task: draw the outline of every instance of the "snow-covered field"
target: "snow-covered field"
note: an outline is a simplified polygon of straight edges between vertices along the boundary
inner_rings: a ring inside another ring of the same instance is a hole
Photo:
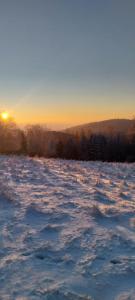
[[[135,164],[119,164],[69,161],[48,159],[36,159],[0,156],[0,300],[36,300],[40,299],[53,300],[84,300],[88,299],[101,300],[135,300]]]

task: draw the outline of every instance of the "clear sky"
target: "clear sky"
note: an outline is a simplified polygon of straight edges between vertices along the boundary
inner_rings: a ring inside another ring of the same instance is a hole
[[[9,110],[18,123],[39,123],[69,125],[111,118],[131,118],[135,113],[135,0],[11,0],[0,0],[0,106],[1,110]]]

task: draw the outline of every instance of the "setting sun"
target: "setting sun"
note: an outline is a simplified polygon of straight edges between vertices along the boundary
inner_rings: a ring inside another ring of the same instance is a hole
[[[1,118],[6,121],[7,120],[9,119],[9,113],[5,111],[6,112],[2,112],[1,114]]]

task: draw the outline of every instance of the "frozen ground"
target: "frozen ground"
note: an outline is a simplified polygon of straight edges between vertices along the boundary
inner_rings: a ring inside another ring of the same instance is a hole
[[[48,159],[36,159],[9,157],[0,157],[0,300],[37,300],[41,299],[52,300],[84,300],[88,299],[101,300],[135,300],[135,164],[112,164],[97,162],[77,162]]]

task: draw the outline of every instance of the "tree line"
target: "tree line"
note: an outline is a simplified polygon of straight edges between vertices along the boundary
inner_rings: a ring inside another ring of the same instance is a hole
[[[94,161],[98,160],[112,162],[135,162],[135,123],[132,127],[127,133],[94,134],[91,132],[87,136],[82,131],[80,134],[72,135],[66,133],[60,132],[51,131],[47,130],[44,126],[36,125],[32,125],[21,129],[11,120],[4,122],[0,119],[0,154],[20,154],[32,156],[47,157],[67,159],[81,160],[90,161]]]

